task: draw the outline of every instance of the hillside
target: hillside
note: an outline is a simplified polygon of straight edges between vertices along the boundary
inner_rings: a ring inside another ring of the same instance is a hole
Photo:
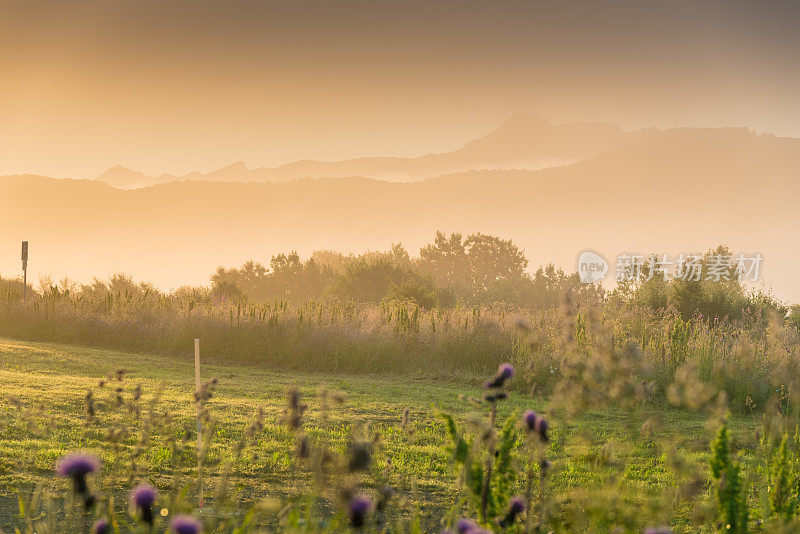
[[[518,111],[499,127],[485,136],[468,142],[460,149],[446,153],[407,158],[391,157],[368,157],[332,162],[306,160],[289,163],[276,168],[264,168],[248,169],[243,161],[206,173],[195,172],[182,176],[164,174],[155,178],[117,164],[96,179],[119,188],[134,188],[180,180],[277,182],[306,177],[336,177],[359,176],[391,181],[414,181],[449,173],[477,169],[506,169],[519,168],[538,169],[571,163],[600,153],[638,137],[652,135],[654,131],[625,132],[616,126],[602,123],[581,123],[554,125],[538,115]]]
[[[579,250],[594,248],[612,260],[619,251],[684,253],[702,251],[721,242],[740,252],[760,252],[764,257],[763,273],[780,297],[800,301],[800,285],[795,274],[800,245],[784,238],[800,232],[800,218],[795,205],[800,193],[796,172],[800,165],[800,140],[754,134],[744,129],[677,129],[638,139],[573,165],[539,170],[487,170],[456,173],[413,183],[392,183],[364,178],[308,179],[269,184],[184,181],[125,191],[91,180],[60,180],[31,176],[0,177],[0,197],[16,199],[0,215],[2,248],[13,253],[3,255],[0,272],[5,275],[19,272],[17,249],[22,238],[31,241],[31,274],[45,273],[82,279],[123,271],[167,287],[208,282],[208,276],[219,264],[236,265],[250,258],[266,262],[273,253],[295,249],[304,255],[321,248],[344,250],[386,249],[392,242],[403,242],[412,252],[431,239],[436,230],[492,233],[512,238],[523,247],[534,265],[551,260],[571,270]]]

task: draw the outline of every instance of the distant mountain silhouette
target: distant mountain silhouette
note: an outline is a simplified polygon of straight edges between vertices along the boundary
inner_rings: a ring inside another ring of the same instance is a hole
[[[760,252],[764,258],[763,274],[781,297],[800,302],[800,280],[796,273],[800,260],[800,245],[789,237],[800,233],[800,212],[795,208],[800,194],[800,139],[773,137],[735,128],[703,129],[684,128],[630,138],[620,145],[570,165],[537,170],[473,170],[410,183],[395,183],[365,178],[302,179],[279,183],[174,182],[133,190],[121,190],[93,180],[60,180],[31,176],[0,177],[0,198],[15,199],[0,210],[0,244],[15,251],[22,239],[31,240],[30,277],[36,272],[86,279],[123,271],[167,287],[208,282],[208,275],[220,264],[231,266],[252,258],[267,263],[272,254],[295,249],[304,256],[319,248],[349,251],[385,249],[393,242],[403,242],[412,253],[431,240],[436,230],[492,233],[513,239],[524,248],[533,266],[550,260],[572,271],[579,251],[592,247],[613,262],[618,251],[679,253],[700,252],[723,242],[738,252]],[[18,273],[18,254],[0,255],[0,274]],[[468,148],[477,151],[503,135],[502,129]]]
[[[118,164],[107,170],[96,178],[96,180],[110,185],[114,187],[126,189],[133,188],[144,187],[161,183],[161,179],[148,176],[143,173],[125,167]]]
[[[342,161],[329,162],[310,160],[297,161],[275,168],[248,169],[242,161],[205,174],[196,172],[181,176],[167,174],[157,177],[148,177],[141,173],[116,165],[96,179],[119,188],[134,188],[180,180],[277,182],[306,177],[339,177],[358,176],[391,181],[414,181],[449,173],[479,169],[537,169],[568,164],[603,152],[638,137],[652,135],[656,130],[642,130],[628,134],[616,126],[603,123],[581,123],[553,125],[542,116],[519,111],[499,127],[485,136],[469,142],[460,149],[448,153],[432,154],[409,158],[387,157],[366,157]]]

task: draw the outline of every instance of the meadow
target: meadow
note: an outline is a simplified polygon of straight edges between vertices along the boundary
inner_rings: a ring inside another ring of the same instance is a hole
[[[261,524],[274,526],[287,520],[283,501],[309,490],[311,475],[295,465],[295,438],[282,422],[287,388],[297,387],[308,403],[309,434],[343,452],[353,429],[380,433],[380,454],[376,456],[377,469],[364,484],[375,492],[383,482],[395,488],[392,507],[410,523],[416,517],[423,531],[438,531],[469,512],[462,502],[457,475],[440,411],[453,414],[460,423],[483,410],[469,399],[481,398],[482,377],[468,375],[457,381],[422,379],[399,381],[387,376],[318,373],[276,372],[254,367],[203,365],[202,376],[220,378],[209,408],[215,421],[203,469],[208,505],[212,500],[235,449],[260,407],[264,409],[264,425],[227,476],[228,490],[243,508],[259,506]],[[0,342],[3,423],[0,435],[0,484],[3,488],[2,530],[24,529],[25,523],[18,510],[18,492],[27,496],[32,488],[43,487],[57,496],[69,491],[69,484],[52,476],[57,460],[72,450],[94,451],[103,461],[102,477],[97,483],[116,498],[117,513],[125,512],[130,466],[142,426],[126,408],[140,386],[142,412],[160,391],[159,409],[169,410],[172,420],[152,435],[137,460],[140,478],[160,489],[167,504],[182,487],[192,487],[189,506],[198,504],[193,454],[195,413],[192,357],[180,358],[101,350],[59,344],[23,342],[4,339]],[[565,427],[553,426],[553,472],[549,490],[564,499],[586,504],[595,493],[604,499],[593,504],[598,507],[615,502],[608,479],[624,488],[626,504],[619,502],[606,521],[645,527],[637,517],[642,509],[661,510],[661,520],[668,521],[666,495],[674,497],[679,487],[666,459],[650,450],[661,440],[671,442],[681,457],[702,467],[709,457],[708,432],[705,415],[679,409],[655,408],[633,417],[658,417],[664,423],[650,441],[634,445],[626,443],[631,413],[610,409],[586,411]],[[500,408],[499,418],[529,409],[544,410],[543,400],[515,394]],[[101,389],[97,384],[118,369],[127,370],[120,385],[126,406],[117,407],[115,379]],[[695,503],[684,499],[675,505],[677,524],[690,525]],[[344,395],[344,402],[322,419],[322,397],[325,391]],[[731,421],[738,437],[752,444],[754,434],[746,436],[749,418],[739,416]],[[98,413],[92,421],[87,416],[86,392],[94,390]],[[130,435],[119,444],[108,437],[111,428],[127,427]],[[598,452],[609,455],[608,465],[599,465]],[[201,517],[217,513],[213,508],[196,511]],[[323,506],[335,511],[333,498]],[[404,411],[409,410],[408,421],[403,428]],[[592,521],[589,511],[583,521]]]
[[[460,268],[432,274],[394,248],[392,258],[353,258],[339,271],[280,257],[268,270],[255,265],[216,273],[211,288],[184,288],[167,293],[121,276],[88,285],[44,283],[23,302],[20,282],[0,279],[0,486],[0,527],[21,532],[181,532],[182,521],[201,521],[207,532],[285,531],[466,532],[792,532],[800,514],[800,436],[797,418],[800,339],[796,313],[765,295],[745,292],[738,283],[662,283],[653,278],[606,294],[550,268],[530,276],[514,268],[486,283],[477,261],[449,284],[441,284]],[[193,339],[201,340],[203,384],[194,387]],[[518,267],[524,263],[508,244],[500,243]]]

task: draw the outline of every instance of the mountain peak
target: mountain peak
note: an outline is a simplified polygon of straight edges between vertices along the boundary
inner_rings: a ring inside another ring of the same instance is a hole
[[[512,126],[523,125],[528,127],[536,125],[537,126],[553,126],[545,117],[540,114],[526,111],[517,111],[510,116],[500,127],[501,129]]]
[[[108,182],[108,180],[114,180],[121,177],[142,176],[146,176],[142,173],[126,167],[120,164],[116,164],[105,171],[96,178],[96,180]]]
[[[216,172],[227,171],[231,171],[242,172],[248,170],[246,165],[244,161],[236,161],[215,171]]]
[[[539,114],[523,111],[518,111],[513,114],[497,128],[481,138],[472,141],[472,143],[479,141],[493,138],[506,140],[511,139],[516,139],[520,137],[538,136],[546,133],[555,128],[546,118]]]
[[[116,164],[98,176],[95,180],[105,183],[114,187],[123,188],[141,187],[146,185],[150,185],[154,182],[153,178],[148,176],[143,173],[126,167],[120,164]]]
[[[97,177],[98,181],[99,180],[106,176],[113,175],[123,172],[127,173],[131,173],[136,172],[118,163],[109,168]]]
[[[229,181],[245,181],[248,170],[246,164],[242,161],[237,161],[221,168],[210,172],[205,175],[205,179]]]
[[[541,115],[524,111],[517,111],[497,128],[484,136],[469,142],[463,147],[464,150],[497,151],[506,152],[511,146],[513,151],[517,151],[520,145],[529,145],[543,138],[548,137],[555,127]]]
[[[516,111],[490,133],[466,143],[461,149],[445,153],[406,158],[384,158],[376,157],[327,162],[311,160],[302,160],[271,168],[249,169],[243,161],[237,161],[206,173],[194,172],[181,176],[166,174],[154,179],[117,164],[98,178],[116,187],[129,188],[177,180],[234,181],[284,181],[301,177],[341,177],[360,176],[391,181],[411,181],[468,169],[505,168],[541,168],[569,164],[619,146],[628,140],[628,135],[617,126],[601,123],[587,123],[553,124],[541,114],[525,111]]]

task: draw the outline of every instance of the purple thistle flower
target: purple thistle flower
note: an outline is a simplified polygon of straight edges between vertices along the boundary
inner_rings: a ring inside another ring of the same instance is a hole
[[[523,417],[526,429],[529,432],[536,432],[543,443],[547,443],[549,439],[547,432],[549,428],[549,424],[544,417],[531,410],[527,410]]]
[[[526,502],[524,498],[520,496],[515,496],[510,501],[508,510],[505,516],[498,521],[499,526],[503,528],[509,527],[515,522],[517,518],[526,508]]]
[[[98,470],[100,466],[99,460],[95,456],[79,453],[75,453],[64,457],[59,461],[56,469],[59,476],[66,477],[83,477]]]
[[[460,534],[469,534],[480,528],[473,520],[464,518],[462,518],[457,521],[456,526],[456,531]]]
[[[349,508],[350,517],[353,527],[358,528],[362,527],[364,524],[366,515],[372,508],[372,502],[367,496],[357,496],[351,500]]]
[[[526,427],[528,431],[534,431],[536,423],[538,416],[536,412],[532,410],[527,410],[524,414],[523,419],[525,423]]]
[[[504,363],[499,366],[498,370],[494,376],[491,380],[485,383],[485,388],[498,388],[503,386],[507,380],[513,377],[514,373],[514,369],[512,365],[508,363]]]
[[[548,422],[543,418],[545,417],[538,416],[535,425],[535,429],[543,443],[547,443],[549,440],[547,433],[549,426]]]
[[[134,488],[131,493],[131,500],[137,507],[142,508],[151,506],[154,502],[157,494],[156,490],[152,486],[145,484],[141,484]]]
[[[104,518],[99,518],[94,524],[91,530],[92,534],[107,534],[109,531],[109,524],[108,520]]]
[[[131,501],[139,510],[143,521],[151,525],[153,522],[152,505],[155,501],[157,494],[156,490],[151,485],[141,484],[132,490],[131,495]]]
[[[171,529],[176,534],[199,534],[202,530],[202,523],[194,517],[189,515],[176,515],[171,522]]]
[[[512,512],[517,515],[521,513],[525,510],[526,506],[526,502],[524,498],[520,496],[516,496],[511,499],[509,506],[509,512]]]
[[[85,508],[91,508],[95,501],[95,497],[89,492],[86,480],[86,475],[97,471],[100,467],[100,461],[94,456],[80,453],[76,453],[64,457],[57,463],[56,470],[58,475],[64,477],[68,477],[72,479],[73,483],[74,492],[83,497]]]

